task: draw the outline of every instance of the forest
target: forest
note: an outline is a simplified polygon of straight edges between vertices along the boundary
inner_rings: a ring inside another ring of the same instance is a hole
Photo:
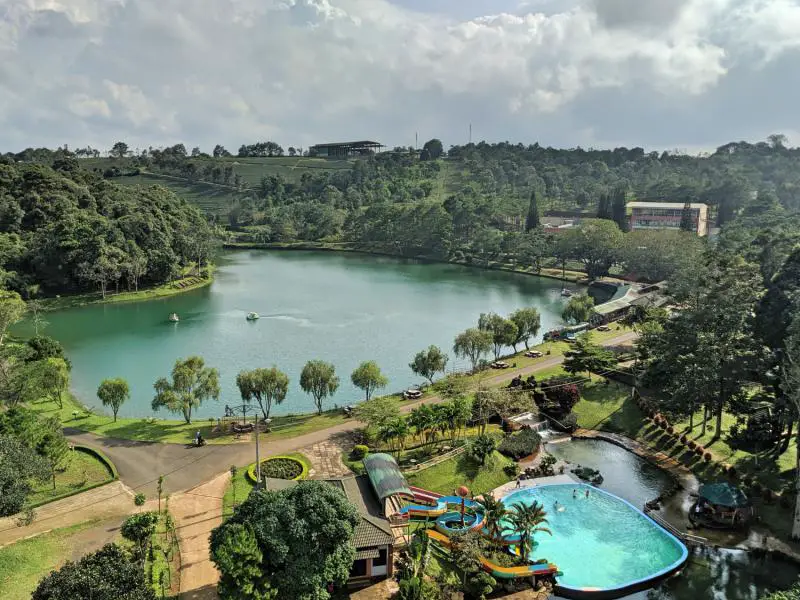
[[[29,298],[65,293],[100,291],[104,297],[107,291],[123,289],[134,290],[168,281],[178,276],[183,268],[191,264],[200,268],[207,262],[213,241],[212,231],[206,219],[198,209],[166,190],[156,186],[138,189],[120,186],[81,168],[80,163],[72,157],[60,157],[47,164],[35,162],[17,162],[12,158],[0,157],[0,280],[5,287]]]

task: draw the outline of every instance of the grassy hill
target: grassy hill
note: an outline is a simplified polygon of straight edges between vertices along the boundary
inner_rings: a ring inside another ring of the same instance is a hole
[[[144,174],[136,176],[126,176],[113,178],[109,180],[121,185],[130,186],[148,186],[159,185],[169,189],[179,196],[196,205],[208,214],[226,215],[230,207],[240,198],[248,194],[248,192],[241,192],[230,186],[221,185],[203,182],[191,182],[178,178],[154,174]]]

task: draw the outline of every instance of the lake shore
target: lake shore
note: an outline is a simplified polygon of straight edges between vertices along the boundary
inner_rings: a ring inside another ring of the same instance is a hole
[[[214,282],[214,265],[208,265],[199,276],[189,272],[193,267],[187,268],[182,277],[173,281],[161,285],[132,292],[106,293],[105,297],[99,292],[44,298],[40,301],[44,310],[48,312],[98,304],[110,304],[139,302],[169,297],[206,287]]]

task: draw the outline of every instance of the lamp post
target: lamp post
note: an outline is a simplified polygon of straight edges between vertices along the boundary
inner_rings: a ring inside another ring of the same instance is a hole
[[[259,420],[257,408],[246,404],[234,406],[225,405],[225,417],[235,417],[241,415],[244,421],[249,410],[253,411],[255,419],[254,428],[255,432],[256,478],[256,488],[261,488],[262,481],[261,477],[260,464],[259,433]],[[264,423],[268,426],[272,419],[264,419]]]

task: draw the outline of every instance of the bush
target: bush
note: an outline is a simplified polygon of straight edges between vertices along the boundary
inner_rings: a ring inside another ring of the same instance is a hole
[[[503,469],[504,473],[509,477],[516,478],[519,473],[519,469],[517,463],[511,463],[504,466]]]
[[[557,425],[557,428],[569,433],[573,432],[577,429],[578,425],[578,419],[576,413],[571,413],[563,417],[560,421],[560,426]]]
[[[765,502],[770,503],[774,500],[775,494],[773,493],[771,489],[765,487],[762,492],[762,497]]]
[[[688,446],[690,450],[694,451],[696,449],[697,445],[695,441],[693,440],[689,440],[688,442]]]
[[[296,480],[303,479],[307,474],[307,468],[302,462],[294,458],[286,456],[280,456],[262,459],[260,471],[262,477],[289,480]],[[247,476],[252,482],[257,482],[256,469],[256,464],[254,463],[248,467]]]
[[[712,459],[713,458],[711,453],[706,451],[703,457],[705,461],[705,462],[710,463]]]
[[[673,426],[669,425],[666,429],[666,430],[669,435],[673,435],[674,434],[674,430]]]
[[[505,436],[498,448],[499,452],[515,460],[520,460],[520,459],[531,455],[538,451],[541,443],[541,437],[537,432],[530,428],[526,428],[515,433]]]
[[[727,468],[727,474],[731,479],[735,479],[737,476],[737,471],[735,467],[731,465],[730,464]]]
[[[702,445],[697,445],[694,450],[695,454],[700,457],[702,457],[705,451],[705,450]]]
[[[685,433],[680,436],[680,440],[683,444],[687,444],[688,442],[688,437]]]
[[[762,487],[761,483],[757,480],[753,478],[751,485],[751,489],[753,492],[757,494],[761,492]]]
[[[354,446],[351,455],[354,460],[361,460],[365,458],[369,452],[369,448],[365,445],[359,444]]]
[[[146,499],[146,498],[145,494],[141,493],[137,493],[134,498],[134,504],[137,506],[141,506],[145,503]]]

